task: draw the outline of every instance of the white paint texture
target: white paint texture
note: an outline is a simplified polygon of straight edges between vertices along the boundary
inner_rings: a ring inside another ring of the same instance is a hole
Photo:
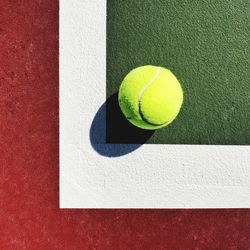
[[[89,136],[91,124],[96,113],[105,101],[106,89],[106,0],[77,0],[71,1],[61,0],[60,5],[60,207],[65,208],[175,208],[250,207],[250,148],[246,146],[199,146],[177,145],[144,145],[130,153],[120,157],[113,158],[102,156],[95,151],[91,145]],[[123,147],[119,144],[116,148]]]

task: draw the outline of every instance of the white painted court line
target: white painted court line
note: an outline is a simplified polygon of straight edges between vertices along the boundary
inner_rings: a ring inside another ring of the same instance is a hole
[[[99,155],[92,147],[90,141],[90,127],[97,112],[106,100],[106,1],[88,0],[77,0],[73,1],[61,0],[60,5],[60,207],[65,208],[193,208],[207,207],[228,208],[250,207],[250,149],[246,146],[230,146],[144,145],[136,150],[122,157],[110,158]]]

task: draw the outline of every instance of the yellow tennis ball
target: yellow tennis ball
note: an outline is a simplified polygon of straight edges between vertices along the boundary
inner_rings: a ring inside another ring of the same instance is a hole
[[[128,73],[128,74],[122,82],[120,87],[118,96],[120,108],[127,119],[134,125],[143,129],[155,130],[163,127],[169,124],[177,117],[183,102],[183,92],[180,83],[171,71],[165,68],[147,65],[137,68]]]

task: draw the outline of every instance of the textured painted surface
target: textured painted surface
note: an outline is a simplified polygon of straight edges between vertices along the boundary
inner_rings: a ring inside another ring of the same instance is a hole
[[[151,64],[168,68],[175,74],[182,84],[184,91],[184,104],[180,114],[174,123],[167,127],[156,132],[148,139],[147,143],[182,144],[221,144],[226,145],[250,144],[250,45],[249,41],[250,31],[250,2],[246,0],[232,0],[213,1],[201,0],[197,1],[171,0],[136,0],[108,0],[107,49],[107,98],[117,91],[122,80],[129,71],[138,66]],[[123,143],[122,139],[115,135],[110,130],[108,142]],[[108,112],[113,113],[112,108]]]
[[[250,160],[250,146],[176,145],[146,144],[111,144],[105,143],[105,105],[107,105],[106,94],[106,1],[75,0],[74,4],[66,0],[61,0],[60,11],[60,164],[60,208],[250,208],[249,188],[250,172],[249,164]],[[121,129],[121,134],[125,133]]]
[[[58,191],[58,2],[49,0],[40,1],[36,0],[17,1],[1,0],[0,5],[1,12],[0,19],[0,154],[0,249],[5,250],[61,249],[70,250],[95,249],[168,249],[248,249],[250,245],[250,210],[244,210],[115,210],[59,210]]]

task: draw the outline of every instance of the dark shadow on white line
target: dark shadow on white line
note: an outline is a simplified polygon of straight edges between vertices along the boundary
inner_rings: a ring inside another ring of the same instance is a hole
[[[130,153],[134,151],[145,143],[149,137],[153,134],[153,131],[148,131],[137,128],[129,123],[123,116],[119,108],[117,97],[117,93],[107,99],[107,100],[100,108],[97,112],[93,120],[90,130],[90,140],[91,144],[95,151],[101,155],[108,157],[119,157]],[[107,143],[107,137],[109,138]],[[114,142],[111,140],[114,139]]]

